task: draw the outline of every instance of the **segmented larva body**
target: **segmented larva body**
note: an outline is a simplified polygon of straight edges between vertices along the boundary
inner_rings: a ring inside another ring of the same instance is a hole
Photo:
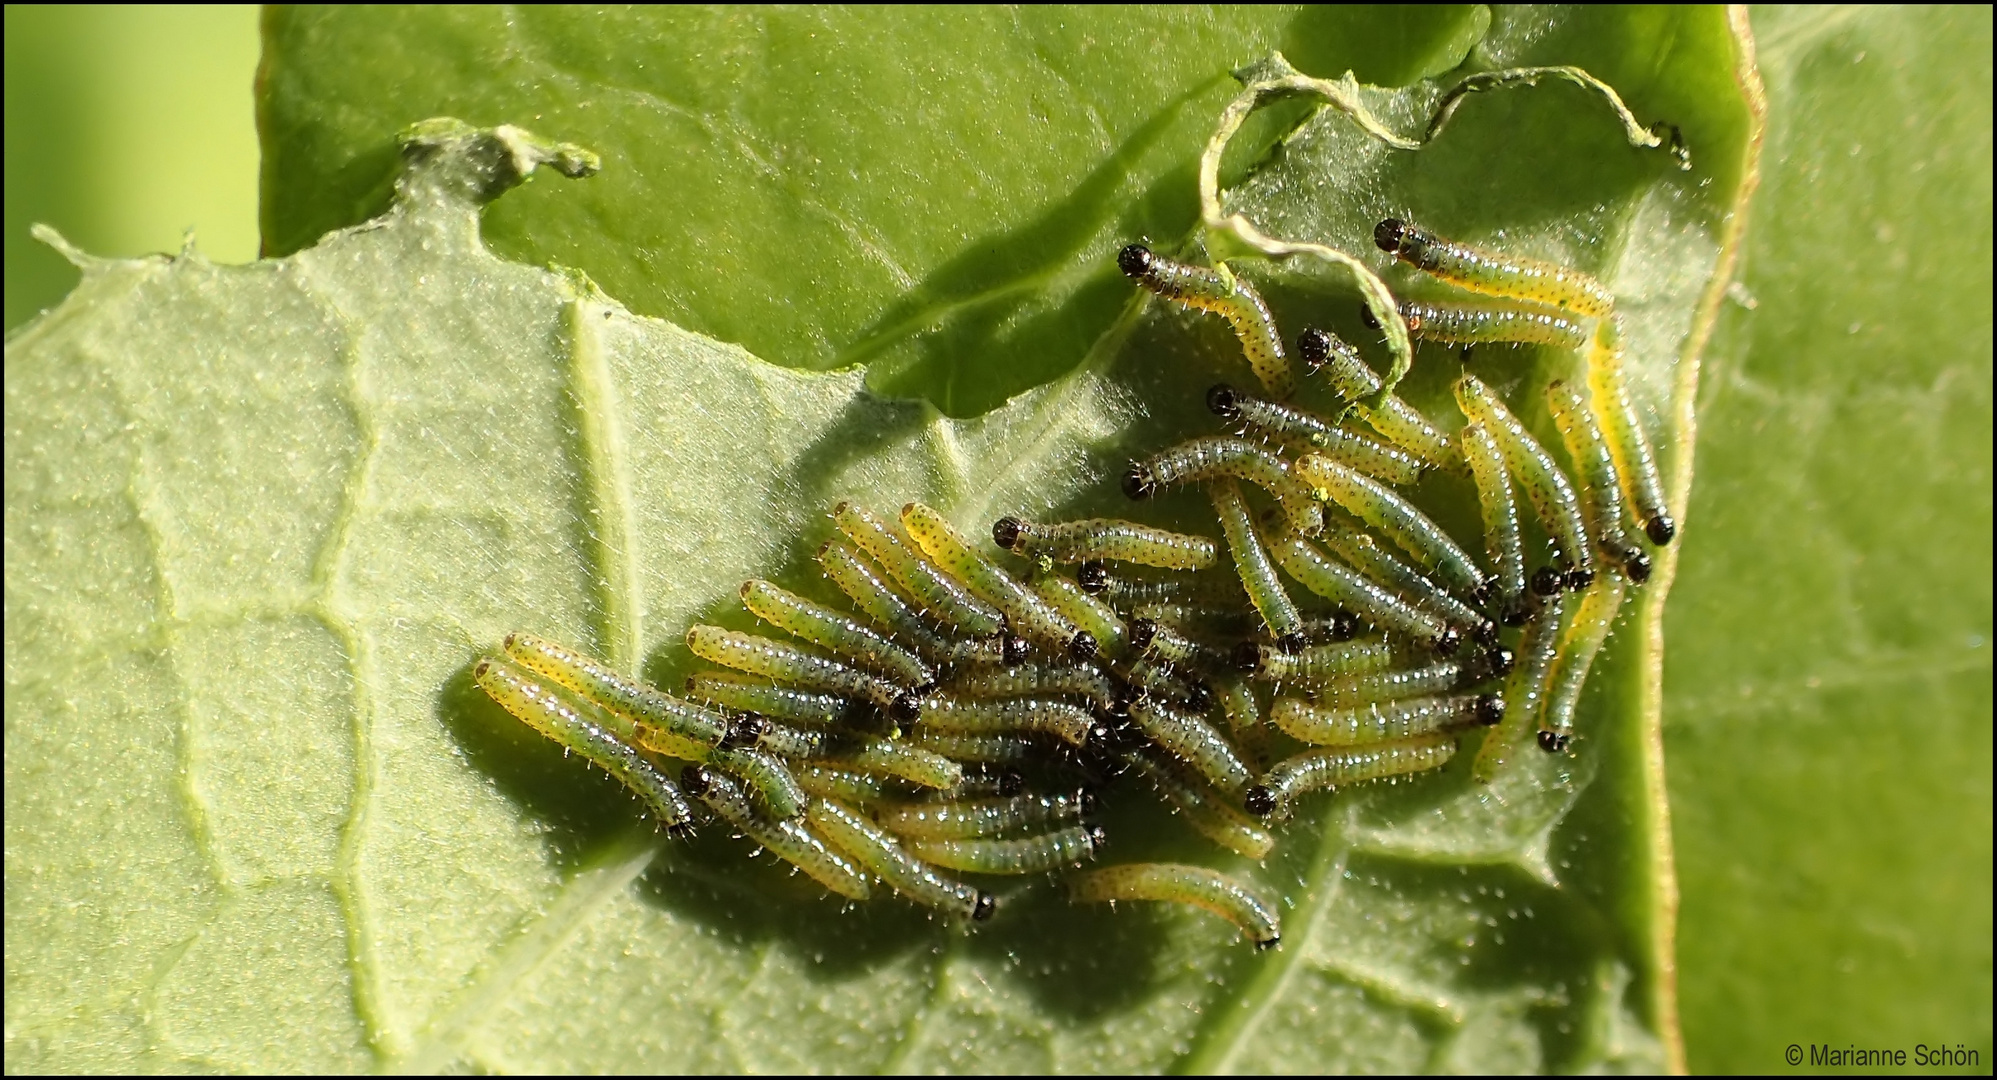
[[[1288,807],[1297,797],[1313,792],[1436,769],[1446,764],[1455,753],[1456,745],[1453,734],[1437,733],[1405,740],[1359,746],[1329,747],[1300,754],[1277,764],[1243,795],[1245,807],[1252,815],[1265,816]]]
[[[1557,380],[1548,385],[1546,393],[1550,413],[1574,464],[1584,520],[1603,553],[1622,566],[1633,582],[1647,582],[1651,571],[1649,556],[1624,528],[1624,507],[1620,481],[1609,448],[1586,401],[1567,383]]]
[[[1227,270],[1199,267],[1170,260],[1141,245],[1130,245],[1121,250],[1118,260],[1120,270],[1152,292],[1185,306],[1219,314],[1229,322],[1240,342],[1252,370],[1270,394],[1280,399],[1289,397],[1294,389],[1294,375],[1270,310],[1252,285]]]
[[[834,524],[856,545],[876,560],[927,612],[976,639],[998,634],[1004,627],[1004,618],[1000,611],[971,593],[967,588],[927,560],[902,539],[894,525],[849,502],[841,502],[833,511]]]
[[[1124,682],[1144,695],[1171,707],[1204,712],[1211,702],[1210,688],[1179,666],[1153,657],[1140,656],[1134,661],[1116,668],[1116,673]]]
[[[707,764],[720,768],[749,786],[772,818],[782,820],[797,818],[803,813],[809,797],[793,775],[777,757],[764,751],[751,749],[716,750],[708,752],[705,759]],[[640,745],[652,748],[640,728]]]
[[[1322,683],[1315,688],[1317,701],[1328,707],[1361,707],[1369,704],[1410,697],[1440,694],[1466,683],[1475,682],[1510,669],[1512,662],[1511,653],[1501,647],[1468,660],[1442,660],[1425,666],[1360,673]]]
[[[1073,580],[1050,570],[1033,576],[1028,586],[1058,612],[1097,642],[1096,655],[1113,659],[1124,655],[1128,647],[1128,630],[1122,618],[1114,608],[1083,589]]]
[[[1194,770],[1218,791],[1230,797],[1237,797],[1251,780],[1251,773],[1228,739],[1199,716],[1177,711],[1147,697],[1141,697],[1130,705],[1130,721],[1154,743]]]
[[[1421,459],[1398,447],[1379,443],[1346,430],[1317,415],[1298,408],[1245,394],[1221,383],[1209,389],[1206,401],[1211,412],[1251,430],[1311,449],[1387,483],[1408,485],[1418,480],[1425,464]]]
[[[1449,438],[1420,412],[1392,394],[1376,405],[1372,403],[1383,383],[1352,346],[1328,331],[1310,327],[1299,336],[1298,353],[1313,371],[1324,371],[1334,392],[1358,411],[1376,431],[1432,468],[1449,467],[1456,453]]]
[[[1321,521],[1315,493],[1280,455],[1247,440],[1219,435],[1188,440],[1132,465],[1123,480],[1124,493],[1134,499],[1148,498],[1160,488],[1230,478],[1251,482],[1270,494],[1281,507],[1292,529],[1307,535],[1316,535]]]
[[[924,731],[979,735],[1012,732],[1050,734],[1076,747],[1083,744],[1095,726],[1092,713],[1068,701],[1039,698],[962,698],[948,694],[935,694],[923,702],[921,724]]]
[[[885,632],[907,643],[916,653],[932,663],[1000,664],[1008,659],[1001,634],[974,640],[953,640],[932,629],[856,549],[835,539],[821,546],[817,556],[825,575]]]
[[[1283,588],[1267,549],[1238,486],[1232,479],[1220,478],[1209,484],[1209,495],[1219,518],[1243,587],[1272,637],[1287,647],[1302,645],[1302,617]]]
[[[1145,656],[1176,665],[1185,665],[1200,670],[1210,672],[1224,668],[1228,657],[1217,648],[1192,639],[1168,624],[1145,618],[1134,618],[1130,625],[1131,646]]]
[[[1107,867],[1078,874],[1069,881],[1070,898],[1083,902],[1156,901],[1179,903],[1200,908],[1233,922],[1259,951],[1274,947],[1280,942],[1280,924],[1276,903],[1239,880],[1205,867],[1170,863],[1139,863]]]
[[[1084,699],[1098,709],[1108,709],[1115,696],[1115,688],[1107,676],[1092,667],[1074,666],[1058,667],[1036,664],[1028,664],[1015,667],[974,669],[954,676],[945,689],[954,696],[993,698],[1052,695],[1069,695]]]
[[[1085,563],[1077,579],[1083,588],[1119,606],[1133,608],[1152,603],[1180,603],[1201,607],[1207,617],[1221,619],[1252,611],[1248,599],[1231,567],[1221,571],[1152,580],[1111,574],[1105,571],[1098,575],[1090,575],[1091,565]]]
[[[949,755],[918,745],[907,739],[899,740],[867,738],[830,748],[824,760],[850,770],[896,778],[927,788],[949,790],[959,786],[964,776],[962,766]]]
[[[1405,300],[1397,306],[1413,338],[1459,345],[1498,344],[1535,344],[1566,350],[1579,349],[1587,339],[1586,328],[1579,322],[1553,309],[1522,305],[1491,305]]]
[[[1043,834],[1013,839],[910,839],[903,845],[905,850],[926,861],[949,869],[995,875],[1019,875],[1051,871],[1088,861],[1107,841],[1100,827],[1079,825]]]
[[[1348,511],[1373,526],[1421,563],[1441,576],[1449,586],[1472,593],[1481,587],[1486,577],[1470,557],[1440,527],[1408,501],[1376,481],[1319,454],[1306,454],[1296,462],[1296,473]]]
[[[1067,826],[1079,822],[1095,803],[1092,796],[1080,792],[1072,793],[923,802],[883,808],[875,813],[880,826],[903,838],[938,839],[987,838]]]
[[[758,617],[798,637],[821,646],[856,665],[892,679],[901,686],[923,689],[935,683],[935,671],[911,652],[890,641],[850,616],[792,593],[768,581],[753,578],[742,585],[740,595],[745,607]]]
[[[1550,262],[1500,254],[1439,237],[1433,233],[1397,219],[1381,220],[1373,235],[1378,248],[1430,275],[1478,293],[1554,306],[1584,317],[1601,318],[1612,313],[1616,297],[1592,275]]]
[[[1517,509],[1500,450],[1490,434],[1480,423],[1470,423],[1461,434],[1462,453],[1470,469],[1478,493],[1488,558],[1494,572],[1490,583],[1501,621],[1517,626],[1524,621],[1525,568],[1522,539]]]
[[[818,727],[839,724],[851,718],[858,708],[852,700],[837,695],[802,690],[761,677],[734,672],[711,671],[698,673],[687,678],[686,689],[690,697],[724,709],[763,715],[775,719]]]
[[[1130,765],[1151,780],[1156,788],[1194,830],[1218,845],[1253,859],[1263,859],[1274,847],[1276,838],[1259,824],[1236,809],[1220,796],[1170,762],[1160,760],[1154,751],[1142,749],[1126,757]]]
[[[1383,637],[1344,642],[1312,645],[1288,654],[1264,644],[1246,643],[1243,652],[1244,660],[1252,660],[1252,673],[1258,680],[1277,683],[1292,683],[1311,686],[1352,675],[1385,670],[1397,660],[1397,650]]]
[[[1615,318],[1604,318],[1597,326],[1586,358],[1593,413],[1608,442],[1625,491],[1652,544],[1667,546],[1676,534],[1676,526],[1664,498],[1655,454],[1640,423],[1624,382],[1622,361],[1621,330]]]
[[[1496,629],[1483,614],[1457,598],[1435,581],[1393,555],[1369,534],[1334,519],[1328,522],[1323,541],[1337,556],[1407,602],[1466,632],[1488,638]]]
[[[846,804],[864,805],[905,798],[914,792],[911,786],[890,778],[838,767],[814,763],[804,763],[797,769],[796,776],[801,787],[815,798],[836,800]]]
[[[633,723],[641,723],[679,740],[676,750],[666,750],[674,756],[696,759],[700,749],[719,745],[729,732],[728,717],[672,697],[639,681],[625,677],[601,661],[531,634],[516,632],[505,637],[502,649],[514,663],[562,686]]]
[[[1495,394],[1480,381],[1466,374],[1455,385],[1455,396],[1465,415],[1492,435],[1510,472],[1529,496],[1548,534],[1552,536],[1571,567],[1563,576],[1565,587],[1583,588],[1593,579],[1596,562],[1576,493],[1560,468]]]
[[[687,631],[686,640],[691,651],[700,658],[738,670],[779,679],[800,686],[844,696],[864,698],[900,722],[913,722],[920,709],[920,694],[893,684],[870,673],[788,643],[698,623]]]
[[[1292,697],[1279,698],[1271,707],[1271,723],[1301,742],[1329,746],[1358,745],[1393,741],[1436,732],[1499,724],[1505,713],[1505,701],[1500,695],[1487,693],[1447,695],[1405,699],[1351,708],[1324,708]]]
[[[1016,766],[1048,760],[1047,747],[1030,736],[1014,733],[974,733],[952,732],[921,725],[909,739],[902,741],[911,747],[952,761],[991,765]],[[955,785],[936,785],[947,788]]]
[[[707,766],[691,765],[681,775],[687,790],[744,835],[804,872],[831,891],[856,900],[866,900],[872,893],[867,875],[845,855],[834,850],[800,820],[771,821],[756,813],[739,787],[719,771]]]
[[[1213,540],[1206,537],[1178,533],[1125,520],[1098,518],[1051,524],[1031,523],[1016,517],[1004,517],[993,524],[993,537],[999,547],[1027,557],[1043,556],[1055,562],[1072,564],[1093,561],[1115,561],[1175,570],[1202,570],[1214,565],[1218,550]]]
[[[867,868],[898,893],[914,901],[975,922],[988,919],[997,907],[993,895],[949,878],[902,850],[893,838],[851,808],[827,798],[814,799],[807,812],[809,823],[840,849]]]
[[[1042,597],[1013,579],[1008,573],[976,551],[968,540],[935,510],[920,503],[910,503],[903,507],[901,518],[903,526],[927,556],[981,600],[1002,612],[1011,629],[1053,656],[1085,661],[1096,654],[1097,644],[1094,637],[1073,624]]]
[[[602,720],[601,710],[586,710],[569,701],[536,676],[501,659],[486,656],[475,663],[472,674],[475,683],[502,708],[543,735],[608,772],[642,799],[650,812],[674,836],[691,833],[692,811],[682,791],[663,773]]]
[[[1294,536],[1276,538],[1271,551],[1288,574],[1312,592],[1347,609],[1377,628],[1425,642],[1441,654],[1452,654],[1461,643],[1462,634],[1433,615],[1416,608],[1350,568],[1329,557],[1306,540]]]
[[[1564,607],[1567,597],[1563,594],[1543,600],[1527,619],[1521,634],[1516,661],[1505,688],[1506,713],[1501,725],[1487,736],[1473,765],[1473,776],[1481,782],[1490,782],[1524,740],[1525,731],[1536,730],[1548,689],[1548,683],[1564,625]]]
[[[1541,720],[1539,740],[1542,748],[1551,753],[1566,749],[1574,730],[1574,716],[1590,667],[1608,635],[1625,596],[1625,578],[1610,568],[1585,592],[1555,654],[1547,697],[1546,710]]]

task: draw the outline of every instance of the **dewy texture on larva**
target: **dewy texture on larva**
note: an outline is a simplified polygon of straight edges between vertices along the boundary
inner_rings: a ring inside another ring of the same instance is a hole
[[[1130,245],[1121,251],[1117,262],[1124,273],[1156,294],[1186,306],[1221,314],[1229,323],[1240,340],[1251,368],[1271,395],[1281,400],[1294,392],[1294,377],[1273,317],[1261,296],[1250,284],[1224,269],[1210,269],[1171,261],[1140,245]]]

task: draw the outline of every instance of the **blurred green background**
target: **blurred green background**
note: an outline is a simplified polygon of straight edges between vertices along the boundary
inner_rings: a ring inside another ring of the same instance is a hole
[[[1870,12],[1758,8],[1754,17],[1769,82],[1770,134],[1738,302],[1722,319],[1701,392],[1701,461],[1686,552],[1667,630],[1667,758],[1682,886],[1681,1001],[1690,1065],[1697,1071],[1774,1070],[1787,1043],[1901,1047],[1964,1043],[1989,1055],[1991,1024],[1991,317],[1991,18],[1989,10]],[[257,253],[256,8],[121,8],[6,8],[6,322],[10,330],[61,298],[78,274],[26,232],[46,221],[91,253],[126,256],[177,249],[187,228],[215,261],[247,261]],[[1913,453],[1900,471],[1887,464],[1908,444],[1981,448],[1938,472]],[[1868,261],[1897,237],[1923,237],[1923,256],[1910,266]],[[1706,531],[1753,539],[1769,560],[1760,571],[1739,565],[1743,541],[1700,545]],[[1808,253],[1846,252],[1835,267]],[[1858,437],[1825,439],[1824,424]],[[1901,117],[1888,126],[1853,114]]]
[[[253,86],[259,50],[257,8],[249,6],[128,7],[8,5],[5,10],[5,321],[10,331],[66,294],[79,278],[65,260],[27,235],[31,223],[46,222],[92,254],[124,256],[179,249],[186,229],[195,229],[199,249],[217,262],[247,262],[257,255],[258,144],[254,123]]]

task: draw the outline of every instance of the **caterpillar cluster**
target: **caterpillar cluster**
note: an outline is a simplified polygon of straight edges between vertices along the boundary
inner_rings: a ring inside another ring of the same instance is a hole
[[[1489,727],[1473,774],[1488,781],[1530,727],[1546,752],[1568,750],[1581,688],[1629,587],[1648,579],[1651,560],[1637,534],[1660,546],[1673,537],[1651,450],[1624,391],[1614,297],[1591,277],[1558,266],[1497,256],[1389,219],[1374,234],[1381,249],[1443,281],[1498,298],[1497,304],[1405,303],[1402,312],[1415,336],[1458,343],[1529,342],[1584,350],[1584,380],[1549,385],[1546,400],[1574,470],[1571,478],[1494,391],[1466,373],[1454,388],[1466,425],[1448,432],[1390,393],[1352,347],[1325,330],[1305,329],[1293,350],[1339,401],[1335,417],[1284,403],[1297,382],[1271,313],[1250,284],[1227,271],[1179,264],[1134,245],[1119,254],[1122,271],[1153,292],[1228,320],[1269,398],[1215,385],[1206,402],[1237,433],[1196,437],[1132,463],[1122,488],[1135,501],[1178,486],[1203,488],[1219,524],[1220,541],[1112,518],[1046,524],[1005,516],[991,526],[995,558],[929,506],[910,502],[895,519],[842,502],[817,562],[850,611],[753,579],[740,590],[745,607],[788,639],[696,625],[685,636],[692,653],[719,668],[690,676],[683,696],[664,693],[555,643],[517,632],[474,666],[474,680],[512,714],[624,781],[673,834],[715,817],[843,896],[865,900],[877,885],[969,921],[993,915],[993,894],[953,876],[1063,873],[1076,901],[1161,900],[1193,904],[1231,919],[1258,948],[1279,942],[1277,904],[1255,887],[1206,867],[1145,862],[1080,871],[1107,843],[1092,813],[1101,794],[1131,776],[1148,782],[1197,832],[1224,848],[1260,860],[1277,842],[1265,826],[1307,794],[1436,769],[1449,762],[1463,733]],[[1482,563],[1398,490],[1437,470],[1469,477],[1484,526]],[[1553,547],[1550,561],[1528,570],[1518,489]]]

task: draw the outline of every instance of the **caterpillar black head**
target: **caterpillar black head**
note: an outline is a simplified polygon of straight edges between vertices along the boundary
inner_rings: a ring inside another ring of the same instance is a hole
[[[1259,784],[1247,788],[1243,795],[1243,807],[1251,814],[1258,817],[1265,817],[1276,809],[1276,799],[1268,787]]]
[[[681,771],[681,783],[689,793],[696,797],[702,797],[712,789],[712,777],[704,765],[689,764]]]
[[[1079,662],[1093,659],[1098,653],[1099,645],[1095,637],[1087,631],[1079,631],[1067,642],[1066,651],[1071,659]]]
[[[994,914],[997,904],[996,898],[989,892],[979,891],[974,902],[971,914],[972,921],[986,921]]]
[[[1015,549],[1023,524],[1015,517],[1002,517],[995,522],[992,528],[993,539],[1000,548],[1009,551]]]
[[[1652,543],[1658,546],[1667,546],[1675,536],[1676,528],[1674,520],[1667,515],[1660,514],[1646,522],[1644,526],[1645,532]]]
[[[1553,567],[1543,566],[1533,572],[1530,582],[1531,590],[1540,597],[1555,597],[1565,588],[1566,576]]]
[[[1543,730],[1537,734],[1537,741],[1540,748],[1548,753],[1560,753],[1566,750],[1570,741],[1569,735]]]
[[[1024,638],[1006,631],[1001,636],[1001,652],[1003,664],[1007,666],[1019,666],[1025,663],[1029,657],[1030,645]]]
[[[1131,278],[1140,278],[1147,275],[1152,271],[1154,258],[1153,254],[1145,245],[1133,244],[1123,248],[1118,255],[1118,265],[1122,272]]]
[[[1503,696],[1496,694],[1484,694],[1479,696],[1476,702],[1476,721],[1485,726],[1494,726],[1501,722],[1505,714],[1505,702]]]
[[[1127,636],[1128,642],[1132,649],[1140,652],[1147,648],[1155,637],[1159,626],[1154,620],[1146,618],[1134,618],[1128,625]]]
[[[1236,390],[1227,383],[1213,385],[1207,392],[1206,402],[1210,411],[1219,416],[1230,421],[1238,419],[1240,415],[1239,396]]]
[[[718,744],[718,748],[725,750],[737,749],[754,746],[771,727],[770,723],[765,717],[755,713],[744,713],[734,718],[730,723],[722,739]]]
[[[1109,572],[1105,563],[1099,560],[1090,560],[1082,563],[1077,570],[1078,583],[1083,590],[1092,594],[1104,591],[1109,584]]]
[[[1157,487],[1155,479],[1142,464],[1134,462],[1126,472],[1122,482],[1123,491],[1130,498],[1134,500],[1146,499],[1155,494]]]

